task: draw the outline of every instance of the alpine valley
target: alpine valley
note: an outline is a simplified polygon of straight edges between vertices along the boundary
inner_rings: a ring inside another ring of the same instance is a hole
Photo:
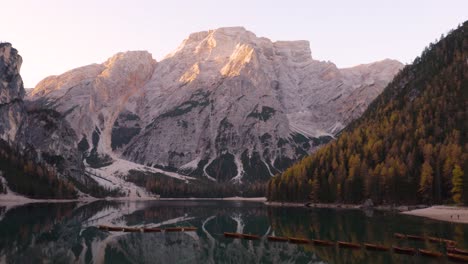
[[[339,70],[335,64],[313,59],[308,41],[272,41],[239,27],[230,27],[190,34],[177,49],[158,62],[147,51],[129,51],[116,54],[103,63],[83,66],[58,75],[45,78],[31,91],[25,93],[19,72],[22,59],[9,43],[0,44],[0,135],[2,147],[0,168],[3,172],[1,191],[9,194],[18,193],[31,197],[100,196],[148,197],[154,194],[182,196],[207,196],[207,191],[213,196],[219,195],[216,190],[234,188],[246,192],[253,186],[263,183],[331,140],[349,123],[360,116],[403,66],[400,62],[389,59]],[[22,175],[26,180],[39,174],[43,179],[43,187],[38,189],[30,179],[28,185],[9,175]],[[50,190],[51,184],[61,187],[60,192]]]

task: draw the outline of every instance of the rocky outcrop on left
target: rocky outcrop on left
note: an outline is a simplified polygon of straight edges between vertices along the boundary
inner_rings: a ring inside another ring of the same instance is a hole
[[[24,114],[23,99],[25,92],[23,85],[22,79],[19,73],[22,63],[22,59],[17,50],[13,48],[10,43],[0,43],[0,139],[7,141],[14,141],[20,123]]]
[[[80,186],[92,185],[92,181],[84,174],[84,167],[81,158],[81,154],[77,149],[77,139],[75,131],[71,128],[68,122],[64,119],[62,114],[54,110],[41,108],[36,104],[32,104],[24,100],[25,92],[22,79],[20,73],[22,59],[17,50],[13,48],[10,43],[0,43],[0,139],[18,151],[19,154],[38,163],[45,163],[56,169],[60,177],[71,181]]]

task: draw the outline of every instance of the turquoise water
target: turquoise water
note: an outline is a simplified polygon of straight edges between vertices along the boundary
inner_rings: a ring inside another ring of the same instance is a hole
[[[268,207],[261,203],[249,202],[215,201],[187,201],[115,202],[100,201],[89,204],[71,203],[45,204],[33,204],[11,208],[0,205],[0,263],[244,263],[452,263],[444,258],[435,261],[423,256],[410,256],[361,250],[322,247],[267,241],[266,235],[288,236],[304,238],[376,243],[389,246],[394,245],[427,248],[444,252],[443,246],[427,242],[400,240],[394,238],[393,233],[397,232],[401,233],[442,237],[456,240],[460,248],[468,248],[468,225],[447,223],[387,212],[374,211],[292,208]],[[131,233],[101,231],[95,227],[101,224],[132,227],[153,226],[169,227],[174,226],[194,226],[198,228],[196,232],[176,233]],[[262,239],[258,241],[253,241],[225,238],[222,232],[240,232],[261,235]]]

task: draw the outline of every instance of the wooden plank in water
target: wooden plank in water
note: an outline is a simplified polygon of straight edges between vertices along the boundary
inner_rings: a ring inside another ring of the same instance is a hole
[[[143,228],[143,232],[148,233],[160,232],[163,230],[160,228]]]
[[[288,242],[288,238],[286,237],[269,236],[268,236],[267,238],[269,241],[280,242]]]
[[[368,243],[364,243],[364,245],[367,250],[376,251],[388,251],[390,248],[386,246],[373,244]]]
[[[412,240],[424,241],[425,239],[424,237],[416,235],[406,235],[407,239]]]
[[[290,243],[299,244],[307,244],[311,242],[307,239],[299,238],[288,237],[288,239]]]
[[[393,249],[394,253],[400,254],[415,255],[416,253],[416,249],[414,248],[401,247],[393,246]]]
[[[165,228],[164,231],[167,232],[179,232],[183,231],[183,228],[181,227],[168,227],[170,228]]]
[[[451,260],[452,261],[464,263],[468,263],[468,256],[459,255],[457,254],[447,253],[447,258]]]
[[[124,232],[140,232],[140,229],[139,228],[123,227],[122,230]]]
[[[224,236],[226,237],[233,238],[242,238],[242,234],[238,233],[234,233],[224,232]]]
[[[457,248],[447,248],[447,252],[450,253],[455,254],[468,256],[468,251],[466,250],[461,249]]]
[[[394,233],[394,237],[400,239],[406,239],[406,235],[399,233]]]
[[[260,236],[256,235],[246,234],[242,234],[242,238],[249,240],[259,240],[260,238]]]
[[[439,258],[443,256],[443,254],[439,252],[433,251],[422,249],[418,249],[419,254],[423,256],[435,258]]]
[[[331,241],[323,240],[314,239],[312,240],[311,240],[314,245],[321,246],[334,246],[335,244],[335,243]]]
[[[345,248],[356,249],[360,249],[361,247],[361,245],[357,243],[347,242],[341,241],[339,241],[337,242],[339,247]]]

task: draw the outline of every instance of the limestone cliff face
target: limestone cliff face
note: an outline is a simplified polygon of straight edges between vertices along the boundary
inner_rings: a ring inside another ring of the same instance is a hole
[[[22,59],[17,50],[13,48],[10,43],[0,43],[0,139],[7,141],[15,141],[15,136],[23,114],[23,106],[22,102],[25,92],[20,74],[20,68],[22,63]]]
[[[112,156],[111,143],[111,135],[114,124],[121,113],[128,112],[127,108],[133,111],[136,106],[129,101],[130,97],[138,94],[153,72],[155,62],[148,52],[136,52],[132,51],[117,54],[104,63],[90,65],[75,69],[59,76],[52,76],[41,81],[31,93],[29,98],[43,108],[53,109],[63,114],[72,127],[79,139],[82,150],[91,152],[94,158],[101,156]]]
[[[8,142],[19,149],[23,152],[29,152],[27,156],[34,157],[39,161],[44,161],[54,166],[56,166],[61,176],[69,178],[86,185],[90,182],[83,173],[84,169],[81,159],[81,154],[76,150],[76,145],[77,138],[74,131],[62,117],[61,113],[48,109],[40,109],[23,101],[25,93],[21,76],[20,70],[22,59],[17,50],[13,48],[11,44],[7,43],[0,43],[0,139]]]
[[[148,52],[129,52],[117,54],[105,63],[85,66],[60,75],[46,78],[30,93],[29,99],[44,107],[60,112],[71,125],[77,136],[79,145],[88,156],[87,162],[94,166],[104,166],[114,158],[122,158],[139,163],[198,177],[206,177],[221,182],[232,181],[236,182],[264,180],[279,172],[304,155],[313,151],[320,145],[328,141],[347,124],[361,114],[367,106],[383,89],[402,66],[398,61],[387,60],[340,70],[333,63],[313,60],[308,41],[281,41],[273,42],[266,38],[261,38],[241,27],[224,28],[191,34],[176,50],[157,64]]]

